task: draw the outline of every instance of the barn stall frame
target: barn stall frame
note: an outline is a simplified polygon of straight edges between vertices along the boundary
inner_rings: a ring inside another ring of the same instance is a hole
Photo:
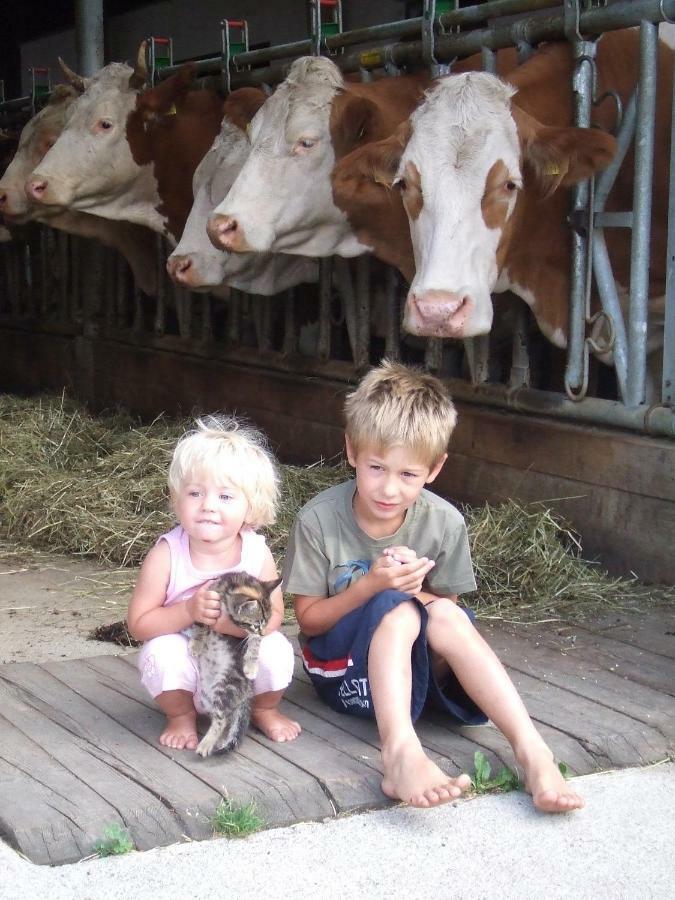
[[[514,45],[523,60],[541,40],[570,39],[578,63],[574,77],[577,125],[591,122],[595,41],[606,30],[634,25],[640,28],[640,84],[617,125],[620,158],[635,144],[634,210],[618,214],[603,211],[617,166],[574,191],[571,218],[573,241],[570,342],[559,384],[553,385],[540,373],[561,365],[551,348],[538,349],[540,375],[529,350],[533,342],[525,304],[514,310],[509,352],[496,354],[494,338],[476,338],[459,346],[448,341],[401,338],[400,327],[403,284],[397,273],[366,258],[321,260],[319,290],[294,289],[271,299],[234,292],[228,301],[182,290],[165,277],[166,246],[158,239],[159,296],[152,299],[138,292],[122,259],[101,246],[44,228],[30,228],[24,239],[0,246],[0,327],[7,345],[0,358],[2,387],[23,392],[65,388],[97,409],[120,404],[149,418],[159,413],[233,407],[267,429],[282,459],[308,463],[339,451],[341,396],[362,370],[385,355],[421,363],[448,380],[461,411],[460,422],[438,490],[459,502],[479,503],[514,496],[526,501],[548,500],[581,530],[585,550],[616,571],[634,571],[645,579],[673,581],[675,572],[672,550],[675,527],[673,382],[675,373],[675,188],[671,179],[663,371],[657,402],[645,402],[649,227],[651,207],[657,23],[675,20],[675,0],[638,0],[631,2],[504,0],[437,13],[437,3],[427,0],[422,17],[323,37],[316,0],[313,35],[306,41],[229,55],[228,78],[233,88],[248,84],[273,85],[283,77],[284,69],[268,63],[320,51],[329,53],[340,68],[368,79],[377,68],[392,76],[404,65],[426,64],[441,75],[455,58],[481,51],[485,69],[493,69],[495,50]],[[616,365],[616,400],[590,395],[604,390],[589,385],[589,301],[592,276],[611,327]],[[632,228],[631,300],[625,328],[604,242],[605,227]],[[222,76],[222,55],[196,62],[200,74]],[[177,68],[169,64],[155,74],[164,79]],[[346,51],[357,42],[367,49]]]

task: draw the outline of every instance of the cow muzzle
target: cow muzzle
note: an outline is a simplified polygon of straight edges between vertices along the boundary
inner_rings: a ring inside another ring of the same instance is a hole
[[[28,219],[29,208],[27,198],[20,191],[10,188],[5,188],[0,184],[0,215],[8,224],[21,224]]]
[[[35,174],[35,176],[26,181],[25,190],[27,196],[32,203],[40,205],[50,205],[63,207],[67,207],[70,203],[72,199],[73,191],[68,189],[65,185]]]
[[[193,282],[195,271],[192,259],[190,255],[181,255],[175,256],[171,255],[166,264],[167,272],[174,282],[182,285],[193,286]]]
[[[247,241],[244,229],[235,216],[223,215],[214,215],[208,220],[207,231],[210,241],[217,249],[240,253],[245,252],[251,252],[253,249]]]
[[[465,338],[482,332],[474,330],[475,324],[473,320],[475,304],[469,291],[464,289],[457,292],[452,292],[437,290],[429,290],[419,294],[413,291],[409,293],[406,304],[403,325],[403,329],[408,333],[420,336],[447,338]]]

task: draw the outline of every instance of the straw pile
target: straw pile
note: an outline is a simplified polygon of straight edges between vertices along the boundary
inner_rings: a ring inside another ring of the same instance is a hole
[[[4,539],[46,549],[92,557],[115,566],[137,566],[157,537],[175,524],[167,502],[166,473],[176,440],[191,423],[178,423],[160,419],[145,427],[123,412],[93,418],[82,406],[62,397],[26,400],[0,395],[0,520]],[[633,581],[609,578],[598,568],[581,560],[579,539],[563,521],[543,505],[522,506],[512,501],[500,506],[465,510],[479,589],[470,601],[480,615],[522,621],[546,618],[579,618],[605,608],[618,608],[674,599],[673,591],[651,590]],[[307,467],[283,466],[282,502],[277,522],[268,532],[269,542],[278,563],[282,562],[288,534],[298,508],[322,489],[349,477],[344,461],[333,465],[322,463]]]

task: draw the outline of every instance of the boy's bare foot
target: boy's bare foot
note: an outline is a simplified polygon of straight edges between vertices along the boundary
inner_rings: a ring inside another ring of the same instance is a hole
[[[160,744],[175,749],[182,749],[193,750],[197,747],[198,741],[198,737],[196,729],[196,713],[192,712],[172,717],[167,717],[167,724],[165,729],[160,736]]]
[[[526,790],[532,795],[535,807],[544,812],[565,812],[581,808],[585,805],[584,801],[564,779],[548,747],[543,744],[541,746],[528,749],[515,754],[524,771],[524,782]]]
[[[470,785],[470,779],[466,774],[453,778],[442,772],[440,768],[427,757],[417,739],[412,738],[393,748],[382,748],[382,756],[384,771],[382,790],[389,797],[409,803],[413,806],[423,808],[433,807],[458,798]]]
[[[253,724],[270,739],[277,742],[285,742],[294,740],[302,731],[299,724],[279,712],[278,708],[252,708],[251,717]]]

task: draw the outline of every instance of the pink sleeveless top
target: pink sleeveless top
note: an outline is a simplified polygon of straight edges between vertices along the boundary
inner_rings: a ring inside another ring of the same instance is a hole
[[[164,605],[169,606],[187,599],[204,583],[219,577],[227,572],[244,571],[256,577],[260,576],[267,555],[265,537],[245,527],[240,533],[242,541],[240,562],[235,566],[210,572],[194,568],[189,551],[189,537],[179,524],[171,531],[161,536],[157,542],[164,540],[169,544],[171,563],[170,578]]]

